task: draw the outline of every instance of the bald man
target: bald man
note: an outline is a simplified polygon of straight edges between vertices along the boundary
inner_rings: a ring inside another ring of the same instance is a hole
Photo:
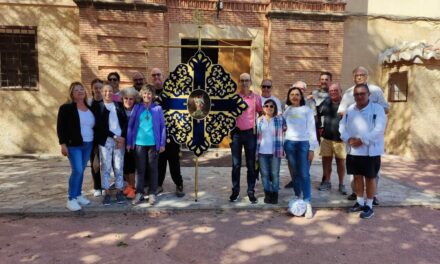
[[[144,84],[145,84],[145,79],[144,74],[138,71],[134,73],[132,77],[133,85],[134,88],[139,92]]]

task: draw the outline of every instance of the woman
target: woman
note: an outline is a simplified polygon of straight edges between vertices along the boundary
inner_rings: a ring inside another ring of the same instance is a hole
[[[285,136],[284,148],[289,164],[295,171],[294,187],[296,199],[300,199],[301,192],[303,195],[303,199],[306,204],[305,218],[312,218],[313,214],[311,204],[311,183],[309,169],[309,161],[313,159],[314,151],[318,146],[315,130],[315,123],[313,113],[311,109],[305,105],[305,100],[302,92],[298,87],[293,87],[288,92],[286,104],[288,106],[283,114],[284,119],[286,120],[287,128]]]
[[[149,204],[152,205],[156,202],[156,194],[158,183],[158,160],[159,154],[165,150],[166,131],[163,112],[161,106],[157,105],[153,102],[155,94],[155,88],[150,85],[144,85],[140,91],[143,102],[135,105],[131,113],[128,127],[127,148],[128,151],[135,150],[136,176],[136,195],[132,202],[134,204],[138,204],[143,200],[144,192],[144,178],[145,170],[148,169],[150,178],[149,189]]]
[[[91,153],[92,145],[93,147],[95,118],[87,104],[87,95],[83,84],[79,82],[73,82],[69,88],[69,99],[68,103],[64,104],[59,108],[57,122],[57,133],[62,155],[67,156],[69,160],[72,169],[68,185],[68,195],[67,208],[72,211],[77,211],[82,209],[81,205],[91,204],[89,200],[82,196],[82,187],[84,172]]]
[[[127,187],[123,190],[127,198],[133,199],[135,196],[135,159],[133,151],[126,151],[124,158],[124,179],[127,183]],[[127,119],[129,119],[135,104],[138,100],[139,94],[133,87],[124,89],[120,92],[121,98],[122,96],[123,105],[126,115]]]
[[[117,102],[121,102],[120,91],[119,85],[120,83],[120,75],[117,73],[119,72],[110,72],[107,77],[107,80],[113,89],[113,101]]]
[[[263,110],[264,114],[257,119],[257,158],[259,162],[265,196],[264,203],[271,204],[278,204],[279,179],[280,163],[284,153],[283,148],[283,134],[286,128],[286,125],[284,119],[281,115],[277,115],[278,111],[276,101],[269,99],[264,103]]]
[[[115,102],[113,100],[113,87],[105,83],[102,89],[103,101],[96,105],[93,109],[96,119],[96,142],[99,146],[100,163],[102,179],[102,187],[105,191],[103,202],[104,205],[110,205],[111,203],[110,183],[111,171],[113,168],[115,178],[116,198],[116,202],[120,204],[125,203],[125,198],[122,193],[123,185],[123,171],[127,122],[125,111],[121,103]]]
[[[91,168],[92,177],[94,186],[94,191],[93,195],[96,197],[102,196],[101,183],[100,164],[99,151],[98,144],[94,144],[92,149],[90,158]],[[88,105],[93,109],[95,104],[99,104],[103,100],[102,97],[101,90],[103,85],[103,81],[99,79],[94,79],[91,83],[92,98],[88,101]]]

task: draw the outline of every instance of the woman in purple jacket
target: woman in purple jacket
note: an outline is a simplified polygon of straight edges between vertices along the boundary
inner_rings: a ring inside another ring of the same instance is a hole
[[[155,91],[154,87],[148,84],[143,86],[140,92],[143,102],[135,105],[130,116],[128,127],[127,142],[127,151],[135,150],[136,176],[136,195],[132,202],[134,204],[140,203],[144,198],[144,178],[145,170],[149,169],[149,204],[154,205],[156,198],[156,194],[158,183],[158,160],[159,154],[165,150],[166,131],[162,107],[154,103]]]

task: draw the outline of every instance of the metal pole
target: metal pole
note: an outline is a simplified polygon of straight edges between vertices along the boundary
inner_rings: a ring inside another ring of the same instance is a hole
[[[198,200],[198,157],[196,157],[195,160],[195,202],[199,201]]]

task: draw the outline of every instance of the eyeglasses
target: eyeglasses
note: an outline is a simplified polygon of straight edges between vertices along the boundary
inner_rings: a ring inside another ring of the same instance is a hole
[[[109,78],[108,81],[116,82],[119,80],[116,78]]]
[[[364,96],[368,94],[365,92],[363,93],[354,93],[353,95],[356,97]]]
[[[240,82],[245,83],[243,82],[248,82],[251,80],[249,79],[241,79]]]
[[[270,109],[274,108],[274,105],[264,105],[264,108],[272,108]]]
[[[264,89],[269,89],[273,86],[269,85],[262,85],[261,87]]]
[[[136,100],[133,98],[128,98],[126,97],[122,99],[132,101]]]
[[[157,77],[161,76],[161,73],[155,73],[151,74],[152,77],[156,77],[157,75]]]

